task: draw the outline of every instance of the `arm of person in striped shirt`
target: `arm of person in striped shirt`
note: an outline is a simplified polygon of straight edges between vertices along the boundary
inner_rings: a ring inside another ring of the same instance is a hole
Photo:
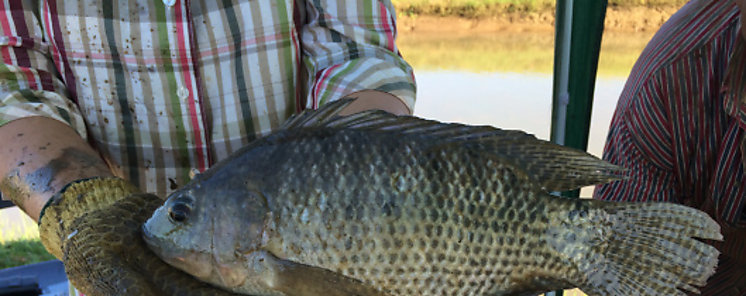
[[[627,104],[619,104],[614,114],[604,150],[603,159],[627,169],[626,179],[597,186],[593,198],[606,200],[642,202],[652,201],[663,202],[681,202],[672,162],[673,157],[671,143],[671,136],[666,127],[665,123],[669,115],[658,107],[664,104],[653,104],[651,103],[662,98],[639,95],[629,99]],[[645,85],[647,94],[658,94],[659,90],[654,90],[656,83],[649,83]],[[653,118],[645,114],[657,114]]]
[[[746,34],[743,24],[745,0],[728,1],[693,0],[668,20],[650,42],[636,63],[621,95],[610,128],[604,153],[604,159],[628,169],[628,179],[598,186],[593,198],[617,201],[664,201],[682,203],[705,211],[719,222],[724,238],[723,242],[710,242],[721,252],[716,273],[701,290],[702,295],[742,295],[746,289],[746,265],[744,248],[746,240],[746,230],[743,226],[743,206],[744,192],[742,173],[743,149],[738,141],[744,139],[743,116],[736,112],[744,105],[744,54],[743,46]]]
[[[384,110],[398,114],[411,114],[414,106],[416,87],[412,67],[402,58],[396,45],[396,24],[395,11],[390,1],[364,0],[353,1],[335,0],[307,0],[306,4],[304,24],[301,30],[303,53],[303,60],[309,79],[307,87],[307,107],[314,108],[331,101],[350,95],[360,98],[360,103],[356,102],[345,111],[369,109],[381,109],[380,105],[388,106]],[[395,109],[387,110],[390,106]],[[399,102],[391,99],[396,98]]]

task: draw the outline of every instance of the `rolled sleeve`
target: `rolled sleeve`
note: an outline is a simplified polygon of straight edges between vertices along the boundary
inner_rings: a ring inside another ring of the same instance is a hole
[[[42,116],[58,120],[74,128],[82,137],[86,138],[86,131],[83,119],[76,105],[68,98],[66,88],[59,76],[53,61],[49,43],[46,42],[39,22],[40,18],[36,11],[39,8],[30,1],[12,1],[1,5],[3,17],[0,18],[0,55],[2,59],[0,63],[0,126],[14,120],[27,117]]]
[[[303,59],[309,78],[307,107],[314,108],[327,102],[333,101],[345,95],[362,90],[376,90],[389,93],[401,99],[411,111],[414,107],[416,88],[412,67],[403,60],[395,44],[396,34],[396,22],[393,7],[389,1],[373,1],[309,0],[306,4],[307,21],[302,29]]]

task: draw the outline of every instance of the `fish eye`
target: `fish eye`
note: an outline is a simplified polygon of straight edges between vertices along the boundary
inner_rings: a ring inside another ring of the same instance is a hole
[[[191,211],[191,207],[188,205],[184,203],[175,203],[174,205],[170,207],[168,211],[170,219],[174,222],[180,223],[185,221],[188,217]]]

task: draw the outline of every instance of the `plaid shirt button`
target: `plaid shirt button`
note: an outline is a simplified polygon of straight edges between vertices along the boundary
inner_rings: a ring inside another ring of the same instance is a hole
[[[180,99],[185,100],[188,98],[189,94],[189,90],[186,88],[180,85],[177,91],[177,95]]]

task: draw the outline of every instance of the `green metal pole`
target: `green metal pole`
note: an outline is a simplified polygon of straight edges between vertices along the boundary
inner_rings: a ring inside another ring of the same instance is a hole
[[[607,4],[607,0],[558,0],[557,5],[555,55],[553,103],[551,141],[567,146],[583,150],[587,149],[594,89],[597,71],[599,53]],[[570,15],[570,22],[565,18]],[[575,190],[575,195],[580,191]],[[566,44],[569,39],[570,45]]]
[[[553,142],[578,149],[587,150],[594,90],[598,64],[598,60],[605,16],[608,0],[558,0],[556,4],[554,77],[551,140]],[[579,190],[565,192],[560,194],[569,197],[579,197]],[[564,295],[562,291],[547,292],[546,296],[559,296]]]

